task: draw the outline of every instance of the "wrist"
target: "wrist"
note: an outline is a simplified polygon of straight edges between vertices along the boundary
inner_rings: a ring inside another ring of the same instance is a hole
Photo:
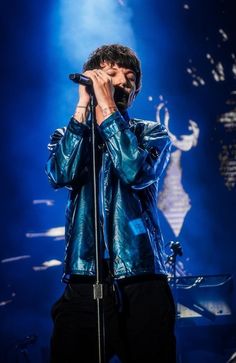
[[[79,100],[76,107],[87,108],[89,107],[89,102],[81,100]]]
[[[112,104],[108,104],[101,106],[100,107],[103,117],[106,118],[108,117],[113,113],[117,111],[117,107],[113,102]]]
[[[75,120],[81,123],[85,123],[86,121],[87,116],[89,111],[89,105],[85,103],[81,102],[80,101],[77,105],[74,113],[73,116]]]

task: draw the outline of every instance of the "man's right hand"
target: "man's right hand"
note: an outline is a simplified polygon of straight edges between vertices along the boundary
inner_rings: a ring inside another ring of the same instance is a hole
[[[78,102],[73,116],[75,120],[81,123],[85,123],[88,113],[90,98],[90,96],[86,89],[86,86],[80,85],[79,84],[78,90],[79,100]],[[86,75],[85,72],[84,75]]]

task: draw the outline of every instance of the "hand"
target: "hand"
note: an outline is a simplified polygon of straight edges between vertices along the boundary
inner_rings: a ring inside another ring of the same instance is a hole
[[[93,83],[93,88],[96,99],[98,106],[96,109],[96,119],[99,126],[103,121],[105,119],[115,111],[118,110],[114,100],[114,88],[112,82],[112,78],[106,72],[101,69],[95,69],[93,70],[89,70],[83,73],[83,74],[91,79]],[[78,122],[85,122],[87,115],[88,105],[89,107],[90,96],[85,86],[79,85],[79,101],[77,105],[74,117]]]
[[[90,101],[90,95],[87,91],[86,86],[82,85],[79,85],[78,94],[79,92],[79,104],[83,106],[88,106]]]
[[[90,96],[86,89],[86,87],[82,85],[79,85],[79,90],[78,88],[79,96],[79,100],[78,102],[73,116],[75,120],[76,120],[80,123],[86,123],[86,121],[89,109]]]
[[[84,75],[92,79],[93,84],[93,88],[97,103],[104,117],[106,117],[117,109],[114,99],[114,90],[115,90],[112,83],[112,77],[109,76],[106,72],[101,69],[93,69],[95,70],[90,70],[85,72]]]
[[[78,91],[79,95],[79,100],[78,102],[73,116],[75,120],[76,120],[80,123],[86,123],[86,121],[88,114],[89,109],[90,95],[87,91],[86,86],[82,85],[79,85]]]

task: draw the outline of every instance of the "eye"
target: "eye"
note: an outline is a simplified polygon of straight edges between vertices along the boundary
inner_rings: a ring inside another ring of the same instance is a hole
[[[127,87],[130,88],[134,88],[135,86],[135,78],[133,77],[127,77]]]
[[[128,77],[129,81],[131,82],[135,82],[135,77]]]
[[[131,73],[127,75],[127,78],[129,81],[134,83],[136,80],[136,78],[134,74],[132,73]]]
[[[113,70],[108,70],[106,73],[111,76],[115,76],[116,72]]]

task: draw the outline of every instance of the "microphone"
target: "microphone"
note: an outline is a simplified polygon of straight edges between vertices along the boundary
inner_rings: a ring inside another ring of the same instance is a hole
[[[171,241],[170,244],[170,248],[176,256],[177,255],[182,256],[183,254],[182,246],[181,246],[180,242],[176,241],[178,242],[175,242]]]
[[[82,74],[76,73],[72,73],[74,74],[69,74],[69,79],[78,84],[80,84],[86,86],[92,86],[93,82],[92,82],[91,78],[87,77]]]

